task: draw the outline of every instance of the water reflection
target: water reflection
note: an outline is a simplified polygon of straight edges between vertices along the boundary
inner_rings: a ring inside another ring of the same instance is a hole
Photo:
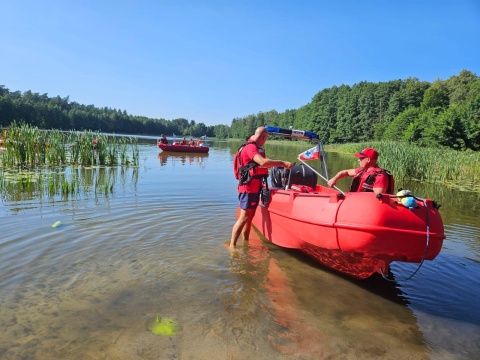
[[[237,281],[226,288],[224,299],[232,331],[238,343],[246,343],[259,348],[263,346],[271,348],[284,356],[294,356],[304,359],[321,359],[333,357],[350,358],[370,358],[378,356],[405,358],[428,359],[428,350],[413,314],[406,306],[407,302],[399,296],[401,292],[395,285],[374,277],[366,281],[359,281],[344,277],[320,267],[306,258],[296,257],[294,251],[281,249],[273,245],[262,242],[258,236],[253,235],[248,244],[244,245],[239,250],[240,255],[230,260],[230,271],[236,275]],[[262,338],[259,334],[267,334],[265,345],[259,342]],[[398,347],[398,340],[403,343],[405,347]],[[305,261],[304,267],[299,267],[300,261]],[[344,345],[347,337],[349,346]],[[372,342],[373,337],[378,341]]]
[[[122,166],[118,167],[95,166],[91,167],[79,166],[47,168],[40,167],[27,170],[3,170],[0,185],[0,195],[3,202],[15,204],[10,210],[17,212],[23,208],[16,206],[20,203],[27,203],[32,201],[41,200],[65,201],[77,199],[93,197],[97,200],[101,197],[107,197],[114,193],[115,189],[120,186],[124,189],[127,184],[135,188],[138,182],[138,168]]]
[[[237,281],[227,289],[226,293],[231,295],[225,297],[226,306],[230,321],[229,325],[237,342],[250,344],[252,346],[263,346],[270,347],[284,355],[291,355],[295,354],[303,358],[323,358],[322,354],[325,355],[326,346],[322,341],[325,337],[322,330],[317,328],[301,317],[298,300],[293,290],[293,284],[279,265],[277,259],[271,256],[267,246],[263,244],[258,237],[252,236],[249,243],[240,250],[241,255],[233,258],[230,263],[230,271],[237,275]],[[264,339],[267,344],[259,344],[259,337],[256,332],[268,333]]]
[[[176,164],[187,165],[199,165],[203,168],[205,167],[206,161],[208,157],[208,153],[173,153],[161,152],[158,154],[158,158],[160,161],[160,165],[163,166],[167,165],[169,161],[174,165]]]
[[[68,172],[58,168],[58,177],[74,178],[81,184],[78,199],[72,195],[65,202],[59,189],[51,199],[45,190],[41,198],[19,184],[10,185],[13,192],[1,191],[2,236],[0,240],[0,358],[77,359],[93,358],[196,359],[372,359],[476,359],[480,351],[480,263],[478,195],[430,186],[404,185],[420,196],[430,196],[439,201],[447,235],[442,251],[434,261],[424,263],[420,271],[408,282],[402,282],[419,264],[394,264],[392,271],[397,283],[389,283],[378,277],[358,282],[325,268],[299,253],[253,239],[246,247],[239,247],[240,257],[232,259],[223,244],[229,240],[237,201],[231,167],[232,155],[241,143],[215,142],[208,157],[197,159],[159,156],[155,138],[140,146],[145,165],[138,168],[75,168]],[[183,327],[181,335],[172,338],[155,336],[144,325],[158,314],[177,318]],[[285,146],[271,146],[266,155],[294,160],[306,144],[297,151]],[[94,192],[95,183],[114,183],[113,193]],[[334,171],[349,164],[339,157],[329,156]],[[51,228],[56,220],[62,220],[62,226]]]
[[[460,210],[460,211],[469,215],[476,213],[480,210],[480,193],[475,191],[463,191],[459,189],[452,188],[446,185],[440,184],[433,184],[423,183],[416,181],[405,181],[398,184],[404,188],[412,190],[413,193],[423,197],[431,198],[437,200],[443,207],[456,208]]]

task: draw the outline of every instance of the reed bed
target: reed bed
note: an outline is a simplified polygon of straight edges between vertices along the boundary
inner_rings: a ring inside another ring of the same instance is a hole
[[[8,130],[8,135],[3,142],[5,150],[1,151],[0,164],[4,167],[24,167],[74,165],[93,166],[138,165],[139,159],[138,142],[136,138],[122,137],[119,141],[117,137],[89,131],[79,132],[74,131],[64,132],[57,130],[43,131],[29,125],[13,123]]]
[[[139,162],[139,155],[138,142],[136,138],[110,136],[96,132],[87,131],[81,132],[62,132],[57,130],[43,131],[29,125],[12,123],[3,139],[2,145],[5,149],[0,151],[0,195],[15,198],[27,198],[33,194],[41,197],[46,193],[49,197],[60,196],[64,199],[77,196],[82,193],[89,194],[92,188],[95,197],[100,194],[106,196],[113,192],[118,167],[122,168],[121,177],[126,175],[125,167],[135,170]]]
[[[480,153],[471,151],[461,152],[442,147],[434,148],[425,148],[405,143],[381,142],[367,142],[369,143],[334,145],[327,146],[327,150],[353,154],[367,147],[373,147],[380,153],[379,162],[379,166],[391,170],[396,179],[405,180],[416,180],[431,183],[441,183],[457,187],[470,191],[480,191]],[[352,166],[359,166],[356,162]]]

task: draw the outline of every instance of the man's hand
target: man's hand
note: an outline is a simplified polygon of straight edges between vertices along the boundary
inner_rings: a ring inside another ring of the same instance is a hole
[[[330,181],[329,179],[327,183],[329,187],[331,187],[335,186],[336,182],[337,181],[335,177],[331,178]]]

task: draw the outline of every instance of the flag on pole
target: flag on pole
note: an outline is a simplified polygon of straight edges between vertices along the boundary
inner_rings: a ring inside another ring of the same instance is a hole
[[[298,159],[305,161],[308,160],[315,160],[320,158],[320,157],[318,146],[318,145],[298,155]]]

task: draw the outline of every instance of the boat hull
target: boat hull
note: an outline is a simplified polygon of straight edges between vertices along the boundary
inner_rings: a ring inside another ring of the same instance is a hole
[[[303,193],[292,190],[271,189],[272,197],[268,207],[258,207],[252,224],[266,239],[279,246],[298,249],[327,267],[357,278],[366,278],[376,273],[387,274],[390,263],[394,261],[420,263],[423,259],[430,260],[434,259],[440,251],[445,237],[442,219],[432,200],[417,201],[417,208],[411,210],[385,194],[380,199],[371,193],[347,193],[343,195],[333,189],[317,185],[316,193]]]
[[[209,151],[209,147],[205,146],[196,146],[180,145],[164,144],[159,142],[158,147],[164,151],[174,152],[193,153],[208,153]]]

